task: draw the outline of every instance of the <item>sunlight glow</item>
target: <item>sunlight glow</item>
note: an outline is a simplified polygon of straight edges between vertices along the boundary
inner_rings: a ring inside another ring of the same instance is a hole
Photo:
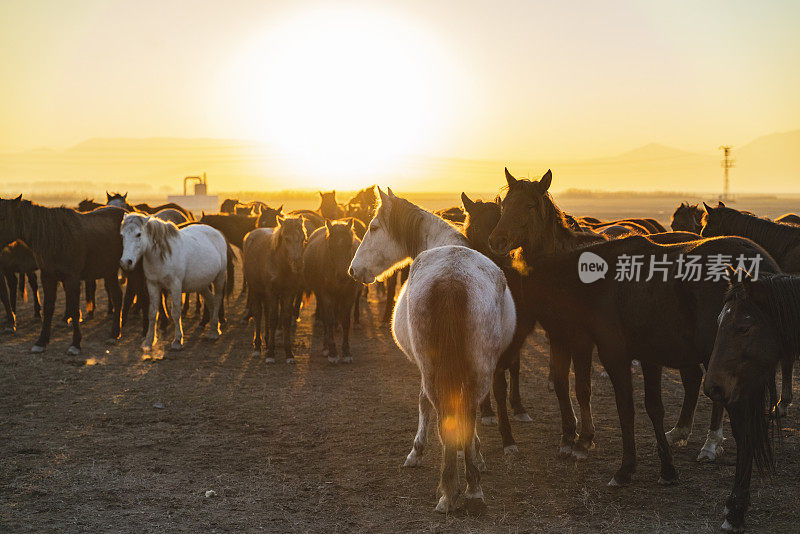
[[[253,43],[239,59],[235,76],[242,93],[237,114],[254,137],[268,141],[288,171],[313,178],[300,186],[354,188],[360,186],[366,176],[398,161],[403,155],[427,150],[444,131],[446,119],[446,73],[451,67],[435,41],[420,28],[398,16],[362,8],[357,10],[339,8],[308,11],[276,23]]]

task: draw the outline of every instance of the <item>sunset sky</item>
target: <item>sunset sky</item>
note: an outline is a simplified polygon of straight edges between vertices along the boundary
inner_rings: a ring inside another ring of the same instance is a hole
[[[309,173],[355,173],[379,165],[390,165],[409,154],[473,159],[524,160],[569,160],[614,155],[652,142],[711,155],[721,143],[739,145],[770,133],[800,129],[800,2],[790,1],[485,1],[441,1],[303,2],[298,0],[254,1],[70,1],[4,0],[0,5],[0,151],[7,152],[43,147],[62,149],[92,137],[197,137],[256,140]]]

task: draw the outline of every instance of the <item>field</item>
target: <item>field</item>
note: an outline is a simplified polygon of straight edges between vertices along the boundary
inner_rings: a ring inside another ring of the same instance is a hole
[[[45,354],[28,353],[38,333],[30,301],[21,306],[17,335],[0,337],[0,531],[9,532],[583,532],[716,532],[722,521],[723,501],[732,484],[736,448],[726,421],[725,456],[715,464],[698,464],[694,460],[703,443],[711,405],[702,395],[690,444],[676,453],[679,483],[667,488],[656,484],[659,464],[650,422],[645,414],[640,372],[634,371],[639,468],[631,485],[617,490],[606,487],[621,458],[621,440],[611,384],[595,365],[593,400],[598,445],[586,462],[560,461],[555,455],[560,429],[557,402],[546,384],[548,348],[544,332],[537,330],[522,353],[522,396],[534,422],[511,423],[522,455],[507,464],[496,427],[479,427],[488,469],[482,480],[488,508],[482,517],[442,516],[433,512],[441,451],[432,436],[422,468],[402,469],[416,429],[418,370],[397,350],[387,326],[379,324],[384,298],[372,289],[351,339],[354,364],[333,366],[321,354],[321,333],[305,307],[296,330],[297,366],[284,365],[281,352],[272,366],[250,355],[251,327],[242,323],[244,300],[231,298],[228,326],[219,342],[201,342],[194,314],[185,321],[187,348],[179,353],[158,353],[145,359],[139,349],[138,320],[129,325],[120,344],[106,347],[105,293],[100,289],[99,315],[84,325],[83,353],[77,357],[65,355],[70,331],[59,325]],[[796,408],[785,423],[777,473],[767,480],[754,476],[748,526],[754,532],[796,532],[800,506],[800,408]],[[676,420],[683,392],[676,372],[666,372],[664,390],[668,424]],[[577,214],[589,214],[580,206],[568,207]],[[64,307],[62,293],[55,313]],[[237,272],[236,296],[242,283]],[[161,348],[171,331],[162,335]]]

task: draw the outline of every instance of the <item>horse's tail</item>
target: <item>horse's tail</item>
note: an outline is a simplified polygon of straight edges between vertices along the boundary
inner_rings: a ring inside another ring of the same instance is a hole
[[[432,371],[433,401],[440,413],[442,434],[443,441],[453,444],[463,444],[472,437],[465,435],[469,426],[466,419],[471,404],[476,402],[472,391],[476,383],[473,366],[469,356],[469,336],[466,320],[468,313],[468,296],[467,287],[460,281],[444,279],[434,281],[429,293],[427,307],[431,318],[429,334],[429,358]]]
[[[29,273],[24,272],[20,272],[19,275],[18,285],[20,293],[24,302],[28,302],[28,294],[26,288],[27,287],[25,283],[26,279],[26,275]]]
[[[235,256],[230,243],[226,241],[226,254],[227,258],[226,277],[226,283],[225,296],[229,296],[233,293],[235,276],[234,265],[234,260]]]

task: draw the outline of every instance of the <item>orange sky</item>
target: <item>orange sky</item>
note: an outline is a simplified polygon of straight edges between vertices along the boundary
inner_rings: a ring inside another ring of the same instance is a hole
[[[399,163],[409,154],[505,161],[565,161],[613,155],[653,142],[711,155],[722,142],[739,146],[763,135],[800,128],[800,3],[788,1],[736,2],[642,1],[576,2],[512,1],[504,2],[446,1],[304,2],[296,0],[207,2],[197,1],[5,1],[0,4],[0,151],[8,152],[40,147],[66,148],[90,137],[200,137],[255,140],[266,145],[285,165],[307,175],[353,176]]]

